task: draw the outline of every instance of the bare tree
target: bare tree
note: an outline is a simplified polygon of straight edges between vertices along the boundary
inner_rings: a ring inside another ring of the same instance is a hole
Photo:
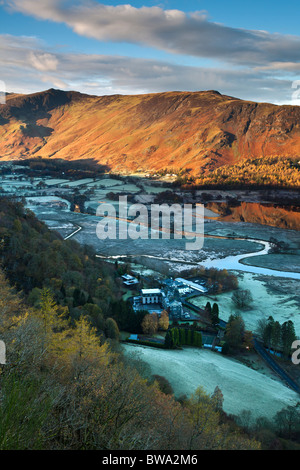
[[[234,292],[232,296],[232,300],[236,307],[240,309],[245,309],[249,307],[252,303],[253,302],[253,298],[251,293],[249,289],[241,290],[239,289]]]

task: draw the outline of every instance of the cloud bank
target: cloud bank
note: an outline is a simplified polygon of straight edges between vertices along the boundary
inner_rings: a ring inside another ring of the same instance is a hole
[[[300,37],[234,28],[209,21],[205,12],[192,12],[188,14],[178,10],[165,10],[160,7],[146,7],[136,8],[130,5],[110,6],[90,0],[38,0],[4,0],[4,4],[13,12],[19,12],[40,19],[65,24],[79,35],[103,41],[138,44],[172,53],[175,60],[164,60],[139,58],[111,55],[72,53],[49,47],[37,38],[0,35],[0,79],[5,81],[9,91],[32,92],[51,87],[66,89],[76,89],[83,92],[100,95],[117,93],[126,94],[155,92],[172,90],[187,91],[215,89],[223,93],[250,100],[297,104],[292,84],[300,76]],[[211,59],[211,66],[183,66],[180,61],[183,56]]]
[[[249,70],[232,70],[217,68],[194,67],[177,65],[156,60],[92,54],[64,53],[53,50],[44,50],[42,42],[34,38],[0,35],[0,60],[1,78],[6,84],[7,91],[22,92],[33,92],[52,87],[64,89],[74,89],[87,93],[99,95],[120,93],[121,94],[133,94],[172,90],[185,91],[215,89],[223,93],[246,99],[274,102],[276,96],[283,102],[289,102],[293,91],[289,80],[274,79],[269,70],[259,73]]]
[[[179,10],[164,10],[160,7],[144,7],[138,8],[128,5],[109,6],[90,0],[86,1],[82,0],[74,2],[58,0],[7,0],[6,4],[13,10],[42,19],[66,24],[77,34],[102,41],[125,42],[152,47],[172,53],[219,60],[241,65],[264,66],[279,62],[282,68],[291,63],[299,67],[300,55],[300,36],[295,36],[270,33],[265,31],[248,30],[230,27],[217,23],[209,21],[205,12],[192,12],[187,14]]]

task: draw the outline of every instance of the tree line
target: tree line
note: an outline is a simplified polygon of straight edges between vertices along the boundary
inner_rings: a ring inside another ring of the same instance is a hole
[[[297,339],[293,322],[289,320],[281,324],[279,321],[275,321],[271,315],[267,320],[262,318],[258,323],[257,331],[263,342],[265,347],[282,353],[285,358],[287,358],[290,356],[292,349],[292,343]]]
[[[176,327],[168,330],[166,334],[164,344],[166,349],[174,349],[178,347],[185,346],[191,346],[195,347],[202,348],[202,336],[201,332],[194,329],[188,328]]]
[[[244,159],[234,165],[225,165],[208,173],[203,172],[193,180],[183,179],[180,176],[174,184],[177,186],[182,186],[186,189],[230,189],[232,188],[239,189],[284,188],[300,188],[300,167],[298,155],[294,157],[274,156],[264,156],[260,157]]]

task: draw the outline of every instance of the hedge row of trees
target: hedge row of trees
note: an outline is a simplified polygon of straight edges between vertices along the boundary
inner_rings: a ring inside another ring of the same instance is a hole
[[[168,349],[174,349],[174,348],[187,345],[188,346],[198,347],[201,348],[202,346],[202,336],[201,332],[191,329],[183,328],[179,328],[175,327],[168,330],[165,337],[165,348]]]
[[[284,322],[282,325],[271,316],[267,320],[263,319],[258,322],[258,333],[263,341],[265,347],[273,349],[279,351],[283,353],[284,357],[288,358],[291,353],[291,347],[293,342],[297,339],[293,322],[291,320]]]

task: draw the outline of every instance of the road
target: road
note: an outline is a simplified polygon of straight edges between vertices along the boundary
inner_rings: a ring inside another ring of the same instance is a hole
[[[66,237],[63,239],[66,240],[72,237],[81,230],[82,230],[82,227],[76,224],[76,225],[78,228]],[[72,221],[71,223],[73,223]]]
[[[297,392],[300,393],[300,388],[294,380],[283,370],[273,358],[265,349],[261,343],[255,338],[254,339],[254,347],[258,354],[266,361],[270,368],[282,378],[289,386],[291,388]]]
[[[255,336],[253,337],[254,343],[254,348],[256,351],[268,365],[289,387],[295,391],[300,394],[300,388],[296,382],[284,371],[284,369],[279,366],[270,353],[268,353],[262,344]],[[226,321],[219,319],[219,326],[226,328],[227,323]]]

